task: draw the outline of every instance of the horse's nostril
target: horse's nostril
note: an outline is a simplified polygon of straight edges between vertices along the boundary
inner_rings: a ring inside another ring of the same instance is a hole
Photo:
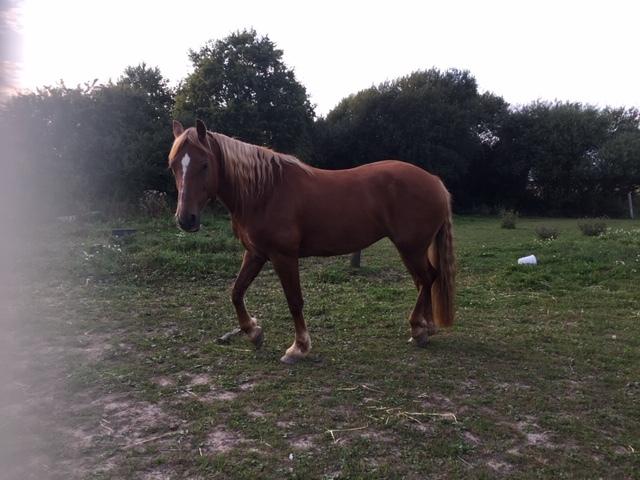
[[[189,222],[192,226],[193,225],[196,223],[196,217],[193,213],[192,216],[191,214],[189,218]]]

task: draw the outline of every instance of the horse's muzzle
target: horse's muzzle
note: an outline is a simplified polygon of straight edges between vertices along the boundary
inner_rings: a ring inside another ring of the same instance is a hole
[[[177,216],[177,222],[179,227],[183,230],[187,232],[197,232],[200,228],[200,221],[198,216],[193,214],[183,215]]]

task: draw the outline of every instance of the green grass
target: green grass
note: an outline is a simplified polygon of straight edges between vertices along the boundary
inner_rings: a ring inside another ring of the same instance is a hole
[[[409,336],[407,318],[417,295],[391,243],[383,240],[363,253],[362,269],[352,270],[346,257],[301,261],[306,316],[314,346],[309,360],[290,368],[277,361],[293,338],[293,327],[276,275],[268,265],[248,291],[247,306],[265,328],[265,347],[256,353],[244,338],[235,338],[230,346],[217,345],[216,338],[236,325],[229,292],[243,252],[224,216],[207,217],[202,232],[188,236],[166,222],[132,221],[138,234],[117,242],[109,236],[111,225],[61,226],[48,233],[45,250],[33,260],[43,272],[33,285],[35,302],[27,306],[40,321],[33,325],[50,343],[64,346],[65,374],[59,400],[75,406],[76,415],[57,419],[65,428],[94,435],[80,447],[71,442],[61,448],[60,456],[81,459],[95,478],[142,478],[144,473],[179,478],[514,478],[633,478],[640,469],[640,305],[637,282],[640,277],[640,222],[608,220],[609,232],[601,237],[583,237],[574,220],[520,218],[515,230],[502,229],[498,218],[462,217],[454,219],[458,262],[457,318],[455,327],[434,337],[425,351],[406,343]],[[560,231],[558,239],[540,241],[534,231],[540,224]],[[516,258],[533,253],[539,258],[538,266],[516,266]],[[63,288],[64,300],[51,301]]]

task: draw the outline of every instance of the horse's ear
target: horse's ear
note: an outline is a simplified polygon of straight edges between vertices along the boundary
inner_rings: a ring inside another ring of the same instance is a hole
[[[183,126],[179,121],[175,120],[173,120],[172,125],[174,137],[175,138],[179,137],[184,131],[184,127]]]
[[[199,139],[201,143],[205,144],[205,142],[207,134],[207,129],[205,125],[201,120],[197,119],[196,122],[196,128],[198,136],[198,140]]]

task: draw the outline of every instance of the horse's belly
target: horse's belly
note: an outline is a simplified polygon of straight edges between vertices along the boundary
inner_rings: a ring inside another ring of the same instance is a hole
[[[338,217],[331,221],[324,221],[317,224],[303,233],[300,244],[300,256],[329,256],[347,254],[366,248],[387,235],[385,229],[378,222],[371,219],[355,218],[348,220]]]

